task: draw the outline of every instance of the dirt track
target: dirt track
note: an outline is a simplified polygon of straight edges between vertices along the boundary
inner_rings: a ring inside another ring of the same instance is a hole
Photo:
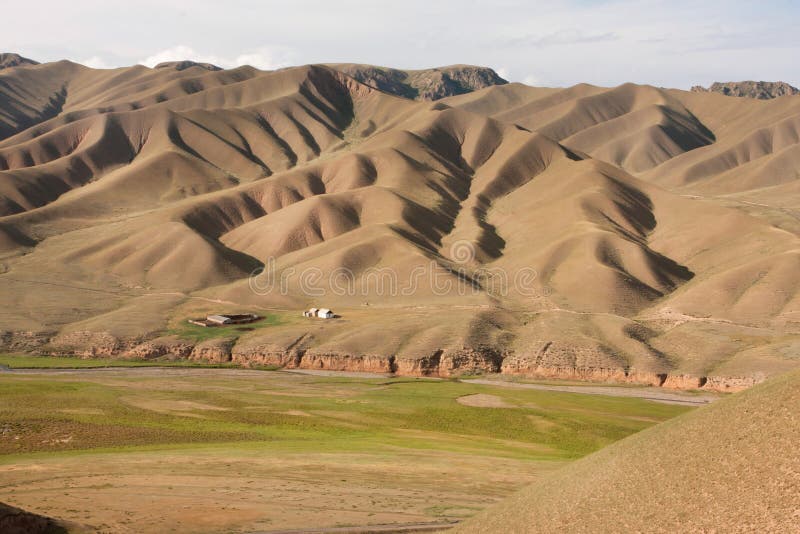
[[[656,402],[693,406],[707,405],[721,397],[708,393],[697,394],[678,391],[666,391],[662,388],[594,385],[557,385],[513,382],[498,378],[467,379],[462,382],[500,387],[535,389],[539,390],[596,395],[639,398]],[[167,373],[177,376],[194,376],[211,373],[227,376],[246,376],[266,371],[243,369],[152,367],[129,368],[117,367],[106,368],[70,369],[8,369],[0,368],[0,372],[6,372],[22,374],[62,374],[85,373],[124,373],[130,376],[150,376]],[[373,373],[319,370],[292,370],[288,371],[268,371],[272,372],[286,372],[319,376],[366,378],[386,378],[392,375]],[[432,381],[437,378],[425,378]]]
[[[664,391],[663,389],[647,387],[607,386],[595,385],[554,385],[512,382],[496,379],[471,379],[463,382],[501,387],[534,389],[538,390],[609,396],[639,398],[656,402],[694,406],[709,404],[721,397],[710,394],[694,394],[675,391]]]
[[[396,524],[388,525],[379,525],[356,527],[337,527],[318,529],[281,530],[279,531],[265,531],[257,534],[367,534],[413,532],[440,532],[451,528],[458,522],[437,522],[433,523],[418,523],[403,525]]]

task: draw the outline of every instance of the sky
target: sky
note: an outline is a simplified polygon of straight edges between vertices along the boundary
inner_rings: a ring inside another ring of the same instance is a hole
[[[800,87],[800,0],[737,1],[733,0],[497,0],[490,2],[471,0],[407,0],[390,2],[351,0],[226,0],[132,0],[14,1],[1,12],[14,14],[16,24],[5,24],[0,36],[0,51],[16,52],[40,62],[67,59],[102,69],[139,63],[152,66],[162,61],[185,59],[210,62],[226,68],[247,64],[263,69],[322,62],[356,62],[404,68],[423,68],[460,63],[490,66],[506,79],[541,86],[567,86],[584,82],[607,87],[629,82],[688,89],[691,85],[751,79],[788,82]]]

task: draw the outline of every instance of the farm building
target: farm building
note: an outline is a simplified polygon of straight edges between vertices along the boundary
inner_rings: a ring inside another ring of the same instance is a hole
[[[189,322],[200,326],[209,327],[251,323],[256,321],[261,318],[255,314],[228,314],[224,315],[218,314],[209,315],[204,319],[190,319]]]
[[[303,317],[315,317],[319,318],[330,319],[336,317],[332,310],[325,308],[311,308],[308,310],[303,312]]]

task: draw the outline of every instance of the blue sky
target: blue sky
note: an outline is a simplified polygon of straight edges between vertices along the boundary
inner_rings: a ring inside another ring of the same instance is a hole
[[[5,26],[0,36],[0,50],[19,52],[40,62],[66,58],[101,68],[184,58],[214,62],[228,68],[245,62],[264,69],[316,62],[357,62],[411,68],[466,63],[491,66],[508,79],[536,85],[565,86],[581,82],[610,86],[630,81],[679,88],[719,81],[750,79],[781,80],[800,86],[800,37],[800,1],[780,0],[753,1],[615,0],[555,0],[547,1],[497,0],[491,3],[472,0],[336,1],[305,0],[289,1],[232,0],[225,2],[206,0],[142,0],[124,2],[79,0],[73,3],[38,0],[13,5],[14,19],[27,22]]]

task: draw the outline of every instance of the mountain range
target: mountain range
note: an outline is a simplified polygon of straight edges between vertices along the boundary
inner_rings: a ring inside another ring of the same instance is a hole
[[[40,64],[6,53],[0,73],[0,320],[4,350],[127,357],[182,357],[244,364],[377,371],[440,376],[471,372],[643,382],[672,387],[738,389],[800,364],[800,98],[736,99],[714,92],[690,92],[632,84],[609,88],[581,84],[566,88],[538,88],[507,82],[488,68],[465,66],[409,71],[353,64],[311,65],[266,72],[247,66],[225,70],[191,62],[97,70],[67,61]],[[187,317],[241,311],[263,314],[271,321],[204,341],[185,333]],[[309,306],[334,308],[339,320],[308,321],[300,313]],[[277,283],[267,292],[256,275],[265,269]]]

